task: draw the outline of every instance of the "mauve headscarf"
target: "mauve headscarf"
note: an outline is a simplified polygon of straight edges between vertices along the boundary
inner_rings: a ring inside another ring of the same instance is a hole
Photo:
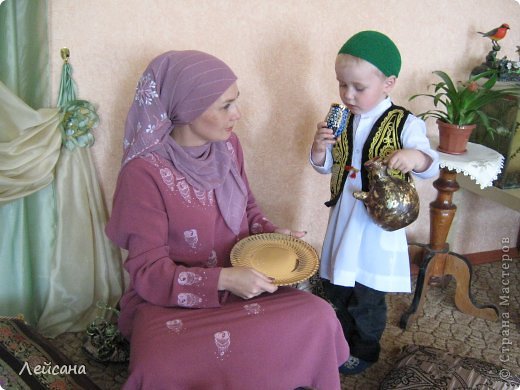
[[[207,191],[214,190],[217,203],[225,221],[234,234],[238,234],[247,205],[247,189],[239,173],[225,142],[212,142],[200,147],[191,148],[178,145],[170,135],[175,126],[188,124],[198,117],[228,89],[238,79],[232,71],[224,62],[213,56],[199,51],[190,50],[186,51],[169,51],[157,57],[150,63],[138,82],[135,97],[126,120],[125,128],[123,166],[134,158],[153,151],[171,161],[174,166],[194,188]]]

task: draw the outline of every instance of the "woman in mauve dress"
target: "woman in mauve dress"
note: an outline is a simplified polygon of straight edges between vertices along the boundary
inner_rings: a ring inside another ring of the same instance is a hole
[[[151,62],[138,82],[135,97],[126,120],[123,162],[114,196],[112,215],[106,229],[107,235],[129,254],[124,266],[130,277],[130,285],[120,301],[119,327],[131,346],[129,374],[125,389],[273,389],[289,390],[305,386],[327,390],[340,389],[338,368],[348,357],[348,347],[333,309],[322,299],[295,288],[275,286],[270,278],[251,268],[231,266],[229,257],[233,244],[250,234],[279,232],[300,237],[305,233],[278,228],[266,219],[257,204],[248,184],[240,142],[232,130],[241,116],[237,106],[238,91],[236,77],[230,68],[220,60],[206,53],[191,50],[166,52]]]

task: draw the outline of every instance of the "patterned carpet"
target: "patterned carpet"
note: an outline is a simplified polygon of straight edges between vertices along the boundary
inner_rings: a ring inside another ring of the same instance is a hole
[[[342,389],[360,389],[364,390],[377,389],[383,377],[389,372],[401,350],[404,346],[413,344],[430,346],[456,354],[481,359],[518,373],[520,365],[520,335],[518,331],[519,322],[520,280],[520,262],[516,259],[507,263],[510,269],[503,269],[507,262],[498,262],[474,266],[472,292],[475,302],[482,304],[496,304],[502,316],[509,316],[509,321],[488,321],[461,313],[454,306],[453,299],[456,285],[453,279],[446,288],[429,287],[424,304],[424,313],[410,323],[407,330],[403,331],[398,325],[401,315],[411,304],[412,294],[389,294],[387,300],[389,311],[388,322],[382,341],[382,352],[379,362],[360,375],[342,378]],[[119,389],[124,382],[127,374],[126,364],[102,364],[89,360],[81,350],[83,333],[68,333],[50,341],[55,345],[77,364],[85,364],[87,373],[93,381],[103,389]],[[513,345],[505,344],[504,337],[505,332],[509,332],[508,339]],[[509,286],[509,291],[501,290]]]
[[[473,266],[472,292],[475,302],[479,304],[496,304],[501,315],[509,315],[509,326],[505,326],[500,319],[493,322],[463,314],[454,307],[455,280],[452,280],[445,289],[429,287],[424,304],[424,314],[409,324],[408,328],[405,332],[398,326],[401,315],[411,304],[412,294],[388,294],[389,318],[382,341],[382,352],[379,362],[365,371],[362,375],[342,378],[342,389],[377,389],[382,379],[394,364],[402,347],[411,344],[430,346],[455,354],[480,359],[506,368],[518,374],[520,365],[520,335],[518,331],[520,300],[520,262],[516,259],[510,264],[509,275],[502,277],[502,263],[498,262]],[[513,345],[503,345],[510,350],[502,355],[502,331],[508,332]],[[508,296],[509,305],[500,305],[501,289],[507,284],[510,288]],[[500,361],[504,360],[509,359],[506,363]]]

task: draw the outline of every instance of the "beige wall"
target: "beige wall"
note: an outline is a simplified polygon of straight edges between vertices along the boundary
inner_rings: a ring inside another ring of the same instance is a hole
[[[226,61],[239,76],[240,102],[243,117],[236,130],[244,146],[250,182],[260,204],[275,224],[309,231],[307,241],[320,249],[329,212],[323,205],[328,195],[328,178],[313,171],[306,160],[317,122],[323,119],[330,103],[338,99],[333,63],[338,49],[350,35],[364,29],[377,29],[394,38],[402,53],[403,67],[393,98],[396,103],[407,106],[416,113],[429,108],[426,101],[408,103],[408,96],[424,90],[433,79],[431,72],[440,68],[462,78],[484,59],[491,46],[489,41],[479,36],[475,31],[486,31],[507,21],[512,28],[503,44],[502,55],[517,59],[516,45],[520,44],[520,6],[513,0],[385,0],[346,1],[342,0],[204,0],[50,0],[50,48],[52,56],[52,74],[55,97],[61,69],[60,47],[70,47],[74,77],[79,87],[79,96],[98,105],[102,125],[95,131],[96,143],[92,151],[105,198],[110,208],[121,156],[122,128],[137,80],[147,64],[154,56],[171,49],[196,49],[209,52]],[[520,217],[518,213],[462,190],[454,195],[460,209],[451,236],[452,248],[462,253],[468,253],[501,248],[501,238],[507,237],[516,242]],[[436,196],[430,180],[418,184],[422,202],[420,218],[408,230],[411,240],[427,242],[429,227],[428,203]],[[433,122],[427,124],[431,135],[437,134]]]

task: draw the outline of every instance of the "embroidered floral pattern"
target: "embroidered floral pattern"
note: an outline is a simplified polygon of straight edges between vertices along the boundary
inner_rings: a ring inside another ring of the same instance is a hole
[[[191,203],[191,199],[190,190],[188,185],[184,179],[185,178],[182,178],[183,180],[176,179],[178,180],[176,186],[181,195],[185,202],[190,203]]]
[[[247,304],[243,306],[246,311],[248,315],[255,315],[259,314],[264,311],[263,310],[262,306],[258,303],[250,303],[252,304]]]
[[[208,259],[207,266],[211,268],[215,267],[217,264],[218,258],[217,260],[217,255],[215,250],[212,250]]]
[[[174,319],[166,322],[166,327],[177,334],[178,334],[185,329],[184,328],[183,321],[180,319]]]
[[[152,78],[151,74],[147,74],[142,76],[138,83],[136,88],[135,101],[137,101],[140,106],[147,105],[151,105],[154,99],[158,97],[156,90],[156,83]]]
[[[225,331],[216,332],[214,335],[215,344],[217,348],[216,354],[219,359],[223,359],[225,354],[229,352],[230,344],[231,343],[230,336],[230,332],[225,330]]]
[[[174,187],[174,177],[172,171],[168,168],[161,168],[159,171],[162,179],[165,185],[166,184],[169,188],[169,189],[173,191]]]
[[[159,164],[159,160],[152,153],[150,155],[154,161],[149,161],[155,166],[159,168],[159,172],[163,182],[171,192],[178,191],[184,201],[189,204],[192,205],[194,198],[198,200],[199,204],[203,206],[209,206],[211,207],[215,205],[213,190],[209,191],[200,190],[188,184],[184,176],[179,175],[177,171],[164,164]]]
[[[235,151],[233,145],[232,146],[231,142],[227,141],[226,144],[228,150],[233,156],[235,155]]]
[[[226,142],[227,148],[235,162],[235,167],[238,167],[239,165],[238,157],[237,156],[234,148],[230,141],[229,143],[229,141]]]
[[[156,125],[154,124],[148,124],[148,125],[145,130],[146,133],[151,133],[156,130]]]
[[[178,278],[178,283],[181,285],[194,285],[198,284],[202,281],[202,277],[199,275],[193,272],[187,271],[183,272],[180,272]]]
[[[177,301],[179,306],[188,307],[192,307],[200,305],[202,301],[202,298],[196,294],[190,293],[180,293],[179,292]]]
[[[191,229],[184,232],[184,237],[185,241],[191,248],[196,249],[198,241],[198,234],[196,229]]]
[[[206,205],[206,192],[202,190],[196,189],[198,188],[193,188],[195,195],[198,200],[202,205]]]
[[[207,193],[208,197],[208,201],[210,206],[213,206],[214,204],[214,202],[213,191],[210,191]]]
[[[155,167],[159,167],[158,161],[156,156],[152,153],[147,153],[141,156],[141,158],[145,160],[155,166]]]
[[[263,227],[260,223],[256,223],[256,222],[252,224],[251,229],[251,233],[254,234],[258,234],[263,232]]]

